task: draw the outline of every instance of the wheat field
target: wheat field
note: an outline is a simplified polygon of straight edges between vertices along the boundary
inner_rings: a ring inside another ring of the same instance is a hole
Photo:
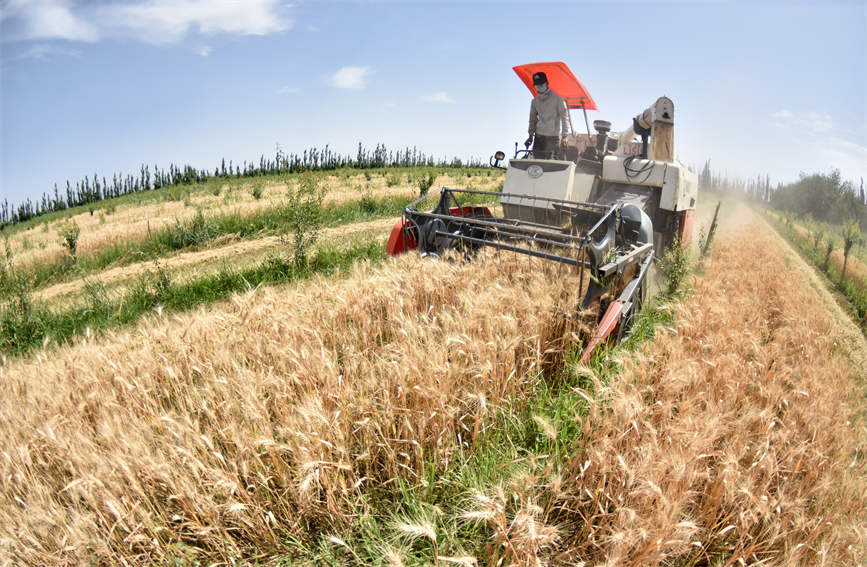
[[[168,560],[183,543],[210,561],[279,553],[287,534],[303,537],[308,531],[349,524],[365,489],[420,475],[426,462],[442,467],[463,443],[470,445],[492,404],[530,392],[531,376],[561,359],[571,322],[551,317],[550,308],[575,305],[574,280],[543,264],[498,257],[467,265],[430,262],[409,255],[379,271],[362,268],[335,283],[321,278],[294,288],[263,290],[235,298],[231,305],[164,320],[151,319],[131,330],[2,369],[0,473],[4,479],[0,510],[3,554],[19,563],[76,565],[93,558],[104,564],[146,564]]]
[[[582,418],[584,434],[567,466],[559,470],[547,470],[479,497],[479,515],[494,527],[504,564],[531,565],[527,558],[546,557],[554,564],[618,565],[860,565],[867,559],[867,463],[864,458],[867,351],[863,336],[827,297],[824,301],[816,294],[823,287],[794,253],[759,220],[724,235],[690,297],[676,308],[676,323],[634,355],[623,357],[621,374],[609,384],[595,381],[588,414]],[[533,520],[533,532],[497,529],[497,514]],[[756,217],[743,209],[740,216]]]
[[[577,374],[585,385],[568,390],[586,408],[570,417],[580,432],[570,437],[539,415],[533,421],[549,440],[562,446],[562,460],[549,454],[513,455],[525,465],[521,472],[491,486],[467,488],[467,504],[454,511],[457,525],[477,525],[484,543],[476,557],[442,540],[434,523],[396,523],[396,533],[433,542],[433,563],[475,565],[857,565],[867,558],[867,468],[864,460],[867,345],[801,260],[752,213],[737,209],[684,299],[666,305],[674,320],[634,351],[616,350],[611,366],[563,366],[587,330],[586,323],[569,316],[579,299],[573,272],[542,261],[494,253],[471,263],[430,261],[410,254],[375,268],[360,264],[351,273],[237,295],[229,302],[170,317],[153,315],[135,326],[0,366],[0,565],[81,565],[210,564],[286,564],[290,547],[322,538],[351,550],[349,535],[372,509],[374,495],[447,474],[459,455],[470,454],[502,416],[535,396],[541,382],[566,371]],[[417,547],[387,547],[373,565],[425,564]],[[337,564],[367,564],[348,553]]]

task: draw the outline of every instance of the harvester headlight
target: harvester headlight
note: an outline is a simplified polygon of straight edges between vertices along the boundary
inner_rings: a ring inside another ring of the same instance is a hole
[[[527,168],[527,173],[530,178],[535,179],[541,177],[543,173],[543,168],[539,165],[535,164],[531,165]]]
[[[503,151],[497,151],[489,160],[490,165],[495,168],[504,169],[500,164],[501,161],[505,159],[506,155]]]

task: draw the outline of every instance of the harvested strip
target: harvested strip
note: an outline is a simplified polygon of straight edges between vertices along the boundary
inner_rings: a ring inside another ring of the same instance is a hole
[[[121,202],[114,213],[93,215],[86,211],[71,217],[81,228],[78,246],[79,254],[93,253],[120,240],[144,240],[150,232],[172,224],[177,220],[186,220],[195,216],[200,208],[208,214],[237,213],[243,216],[250,216],[280,204],[285,196],[285,183],[268,181],[265,185],[262,197],[257,200],[250,195],[251,181],[246,180],[232,188],[228,183],[221,196],[214,196],[201,189],[187,199],[140,204],[131,199]],[[362,174],[346,177],[324,176],[322,181],[329,189],[323,205],[338,205],[357,200],[363,195],[375,199],[391,196],[413,197],[418,191],[410,180],[389,188],[383,175],[376,175],[369,182]],[[26,269],[36,263],[56,261],[67,254],[58,231],[65,221],[51,221],[38,230],[20,231],[9,238],[17,267]],[[436,178],[434,188],[441,185],[462,187],[474,182],[479,188],[488,190],[498,186],[501,176],[474,175],[470,178],[459,175],[441,175]],[[158,191],[170,192],[181,188],[165,188]],[[299,176],[290,175],[293,184]]]
[[[279,250],[287,250],[288,246],[280,242],[280,237],[268,237],[259,239],[236,242],[223,246],[194,252],[186,252],[160,259],[160,266],[167,269],[174,270],[225,261],[232,258],[254,255],[262,255]],[[323,230],[321,236],[323,242],[332,242],[333,240],[357,235],[364,232],[385,233],[394,222],[393,218],[377,220],[351,224]],[[92,280],[94,279],[107,286],[123,281],[129,281],[154,268],[153,260],[109,269],[87,277]],[[54,285],[37,291],[34,295],[39,300],[46,300],[81,290],[86,283],[81,279]]]
[[[812,271],[762,222],[754,220],[741,230],[724,234],[692,296],[676,312],[677,326],[625,362],[625,372],[608,388],[600,388],[598,399],[607,401],[585,419],[580,451],[546,496],[553,500],[546,522],[564,527],[559,551],[564,559],[611,565],[706,564],[853,565],[867,557],[867,470],[864,454],[863,390],[866,348],[856,329],[839,329],[852,322],[827,311],[834,301],[821,298],[805,280]]]

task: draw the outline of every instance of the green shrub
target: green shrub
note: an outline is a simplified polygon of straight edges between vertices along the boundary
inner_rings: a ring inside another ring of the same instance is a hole
[[[37,338],[44,333],[40,320],[34,313],[32,294],[32,282],[28,281],[24,275],[17,273],[10,269],[4,270],[3,275],[3,290],[9,297],[0,313],[0,352],[13,352],[22,344],[37,342]],[[7,244],[7,256],[11,258],[10,252]],[[8,262],[10,268],[12,262]]]
[[[826,254],[825,256],[823,270],[827,272],[829,267],[830,257],[832,253],[835,248],[836,243],[834,238],[829,234],[826,244]]]
[[[92,313],[99,314],[105,313],[110,309],[111,303],[106,286],[100,281],[85,277],[83,281],[84,285],[84,295],[87,303],[87,307]]]
[[[74,264],[77,260],[77,245],[80,232],[80,228],[75,221],[70,220],[60,228],[59,233],[63,244],[68,250]]]
[[[361,197],[359,205],[364,214],[369,215],[374,214],[378,208],[378,204],[377,202],[368,190],[363,190],[361,193]]]
[[[851,249],[854,245],[861,242],[862,238],[860,227],[856,220],[846,220],[842,227],[842,232],[844,260],[841,275],[841,281],[845,279],[845,275],[847,267],[848,259]]]
[[[192,246],[200,246],[210,241],[219,234],[218,228],[213,220],[205,217],[201,209],[198,209],[196,215],[187,221],[182,221],[176,218],[174,229],[170,231],[169,238],[169,249],[176,250],[186,248]]]
[[[163,301],[170,294],[172,287],[172,281],[169,272],[156,261],[154,263],[155,267],[155,271],[144,271],[138,278],[137,282],[129,296],[133,297],[146,298],[149,303]]]
[[[258,179],[252,183],[252,186],[250,192],[251,196],[256,200],[258,200],[262,198],[264,190],[264,180]]]
[[[308,171],[301,175],[298,184],[292,184],[287,178],[287,199],[282,209],[292,236],[292,261],[296,268],[306,267],[308,263],[308,255],[318,239],[322,224],[322,203],[327,192],[326,188],[313,173]]]
[[[812,235],[814,251],[818,249],[818,245],[825,237],[826,232],[825,228],[823,224],[817,222],[814,227]]]
[[[402,177],[401,172],[394,170],[390,170],[386,175],[386,186],[391,187],[396,186],[400,184]]]
[[[432,172],[427,174],[421,173],[416,177],[415,181],[416,185],[419,189],[419,197],[423,197],[426,195],[433,184],[436,178],[436,174]]]
[[[176,186],[172,186],[166,190],[164,195],[165,199],[173,201],[180,201],[184,199],[187,193],[186,191]]]

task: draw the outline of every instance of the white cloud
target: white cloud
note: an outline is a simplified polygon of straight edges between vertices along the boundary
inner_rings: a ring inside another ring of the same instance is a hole
[[[867,178],[867,147],[841,138],[829,137],[824,144],[817,145],[816,149],[821,160],[833,168],[839,169],[844,179],[857,180],[862,177]]]
[[[210,46],[202,46],[197,50],[197,54],[203,57],[207,57],[209,55],[213,52],[213,48]]]
[[[73,12],[72,3],[68,0],[9,0],[0,12],[0,21],[10,20],[20,23],[17,27],[10,26],[11,32],[5,40],[59,39],[76,41],[93,42],[99,39],[98,30],[85,18]]]
[[[284,86],[277,90],[278,95],[279,94],[286,95],[296,94],[300,92],[300,89],[297,87]]]
[[[49,59],[53,56],[82,57],[78,50],[68,49],[54,45],[40,43],[32,45],[23,51],[11,56],[9,60],[31,59],[39,61],[44,61]]]
[[[421,96],[421,100],[426,102],[447,103],[454,103],[454,99],[445,91],[437,92]]]
[[[321,31],[320,30],[317,26],[310,24],[312,25],[307,25],[306,30],[312,33],[314,33]]]
[[[774,120],[775,125],[782,128],[791,127],[798,129],[799,131],[814,134],[823,134],[831,131],[836,127],[836,123],[829,114],[812,111],[794,113],[786,108],[773,113],[771,116]]]
[[[132,4],[107,6],[102,9],[102,20],[108,23],[115,30],[125,30],[142,40],[152,43],[173,43],[179,41],[191,32],[206,35],[225,33],[243,35],[264,35],[289,29],[293,23],[280,14],[276,0],[247,0],[243,2],[228,0],[149,0]]]
[[[330,84],[335,87],[345,89],[361,89],[365,88],[367,79],[373,71],[368,67],[344,66],[332,75],[329,79]]]
[[[804,118],[804,122],[807,128],[816,133],[822,133],[830,131],[835,128],[836,124],[830,115],[826,113],[808,112]]]
[[[108,38],[133,38],[153,44],[177,43],[191,34],[212,35],[221,33],[243,35],[264,35],[289,29],[293,26],[286,6],[281,6],[278,0],[247,0],[240,2],[233,0],[136,0],[120,3],[89,2],[66,0],[10,0],[3,10],[2,19],[10,21],[9,28],[13,30],[10,39],[61,39],[92,42]]]

